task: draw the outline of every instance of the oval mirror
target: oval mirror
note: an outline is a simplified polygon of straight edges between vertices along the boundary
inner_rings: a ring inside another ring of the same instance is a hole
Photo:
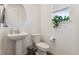
[[[6,16],[5,14],[6,19],[5,17],[6,23],[9,27],[10,26],[22,27],[24,25],[26,18],[26,14],[24,13],[26,13],[23,5],[21,4],[8,4],[6,8],[6,13],[5,11]]]

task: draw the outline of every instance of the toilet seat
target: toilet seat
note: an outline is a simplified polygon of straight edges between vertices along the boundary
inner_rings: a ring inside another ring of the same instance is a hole
[[[49,47],[49,45],[43,42],[38,42],[40,43],[36,43],[36,47],[37,46],[41,48],[48,49]]]

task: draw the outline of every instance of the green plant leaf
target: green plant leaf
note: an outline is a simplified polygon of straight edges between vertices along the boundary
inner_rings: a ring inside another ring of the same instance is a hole
[[[52,20],[54,25],[53,27],[55,28],[59,26],[60,22],[66,21],[70,20],[70,17],[68,16],[64,16],[64,18],[61,16],[55,15]]]

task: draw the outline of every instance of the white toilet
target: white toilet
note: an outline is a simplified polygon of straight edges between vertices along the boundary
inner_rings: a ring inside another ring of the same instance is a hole
[[[37,54],[40,55],[46,55],[48,50],[49,50],[49,45],[44,42],[39,41],[41,40],[41,36],[40,33],[36,33],[31,35],[32,37],[33,42],[34,42],[38,49],[37,50]]]

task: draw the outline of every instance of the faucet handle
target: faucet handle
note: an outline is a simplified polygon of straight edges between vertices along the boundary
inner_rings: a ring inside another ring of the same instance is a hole
[[[13,34],[13,30],[11,26],[10,29],[10,33]]]
[[[18,27],[17,26],[16,33],[20,33],[20,31]]]

